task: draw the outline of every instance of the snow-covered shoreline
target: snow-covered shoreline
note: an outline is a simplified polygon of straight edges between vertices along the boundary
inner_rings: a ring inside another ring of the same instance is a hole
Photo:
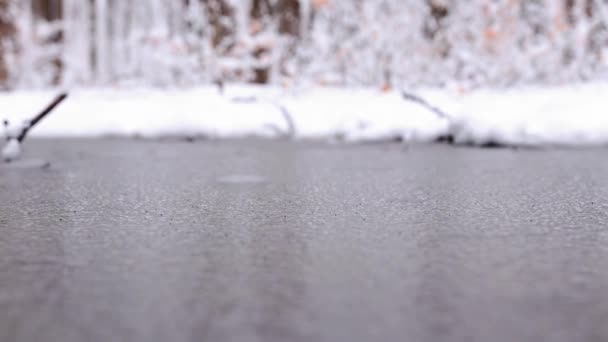
[[[352,142],[392,140],[417,141],[427,142],[449,135],[458,143],[480,145],[490,143],[510,145],[608,145],[608,84],[593,83],[560,87],[526,88],[507,90],[484,90],[462,93],[434,89],[413,91],[447,113],[450,119],[441,118],[420,104],[404,100],[398,91],[384,92],[373,89],[352,89],[318,88],[296,91],[286,91],[279,88],[240,86],[229,86],[222,96],[214,86],[189,89],[73,89],[68,100],[31,132],[34,137],[102,137],[106,136],[145,137],[151,138],[169,136],[202,137],[222,139],[249,137],[337,140]],[[50,91],[19,91],[0,94],[0,119],[6,118],[12,121],[28,119],[43,107],[57,92]]]
[[[440,94],[436,96],[435,103],[439,103],[451,116],[451,131],[456,143],[471,143],[475,145],[494,142],[505,145],[528,146],[545,146],[549,145],[580,146],[608,145],[608,83],[593,83],[555,87],[528,87],[505,90],[482,90],[459,96]],[[433,101],[433,95],[428,96]]]

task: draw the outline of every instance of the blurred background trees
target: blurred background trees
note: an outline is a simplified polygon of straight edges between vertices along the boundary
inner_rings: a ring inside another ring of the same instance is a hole
[[[159,86],[177,86],[210,83],[218,80],[275,84],[285,86],[300,84],[396,86],[419,85],[507,86],[524,83],[559,83],[606,77],[608,62],[608,0],[377,0],[89,0],[0,0],[0,83],[4,87],[43,87],[51,85],[102,85],[139,84]]]
[[[14,52],[13,50],[14,42],[15,28],[11,11],[11,5],[8,0],[0,0],[0,86],[6,86],[8,81],[9,76],[8,63],[7,59],[8,55]]]

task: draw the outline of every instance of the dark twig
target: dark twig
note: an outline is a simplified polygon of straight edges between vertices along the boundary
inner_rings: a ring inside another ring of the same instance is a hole
[[[223,80],[222,79],[218,79],[213,82],[217,87],[219,95],[223,96],[225,91],[225,84]]]
[[[440,118],[449,120],[450,116],[446,113],[440,109],[432,105],[427,101],[419,96],[405,91],[402,91],[402,97],[406,100],[414,102],[419,104],[426,108],[435,114]]]
[[[454,127],[452,119],[447,113],[437,107],[434,106],[420,96],[404,91],[402,91],[402,96],[405,100],[413,102],[418,104],[424,107],[436,115],[439,119],[447,120],[449,124],[447,133],[437,138],[437,142],[452,144],[454,144],[454,140],[455,140],[453,132]]]
[[[295,123],[291,114],[287,109],[287,108],[282,105],[278,103],[273,104],[278,108],[282,115],[287,125],[286,131],[282,129],[277,125],[273,123],[264,125],[269,129],[270,129],[276,133],[278,137],[289,140],[293,140],[296,135],[296,127]]]
[[[67,98],[68,94],[66,93],[61,93],[43,110],[30,121],[29,124],[24,127],[22,131],[16,139],[21,143],[25,139],[29,131],[39,122],[51,112],[62,102]]]
[[[280,104],[277,104],[277,105],[287,124],[287,128],[286,137],[290,139],[294,139],[296,135],[296,127],[295,123],[291,114],[287,109],[286,107]]]

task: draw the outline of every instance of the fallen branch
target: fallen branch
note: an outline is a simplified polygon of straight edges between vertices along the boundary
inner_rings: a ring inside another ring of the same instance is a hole
[[[56,97],[50,104],[31,120],[30,120],[28,124],[24,126],[20,134],[18,135],[17,139],[21,144],[26,137],[29,131],[38,123],[58,106],[62,102],[67,98],[68,94],[66,93],[62,93]]]
[[[296,135],[296,125],[292,115],[291,114],[287,109],[286,107],[280,104],[276,104],[286,122],[287,126],[287,130],[285,133],[285,137],[289,139],[294,139]]]
[[[402,97],[406,100],[411,101],[420,105],[426,108],[435,114],[440,118],[449,120],[450,116],[446,113],[437,107],[434,106],[429,103],[424,99],[417,95],[403,91],[402,92]]]
[[[264,126],[275,132],[277,136],[283,139],[290,140],[294,140],[296,135],[296,127],[295,123],[291,114],[286,107],[278,103],[273,103],[281,113],[287,125],[286,130],[281,129],[279,126],[273,123],[271,124],[267,124]]]
[[[441,136],[436,139],[437,142],[444,143],[453,144],[455,139],[454,139],[452,119],[447,113],[437,107],[434,106],[420,96],[404,91],[402,91],[402,96],[405,100],[413,102],[419,104],[433,113],[439,118],[442,119],[447,120],[449,124],[448,132],[444,135]]]
[[[449,124],[448,134],[439,137],[436,141],[442,143],[455,144],[453,143],[462,144],[462,142],[455,142],[455,130],[457,130],[458,125],[455,125],[452,117],[445,112],[429,103],[424,99],[414,94],[402,91],[402,97],[406,100],[414,102],[426,108],[435,114],[442,119],[448,120]],[[495,140],[489,140],[487,141],[476,145],[483,148],[503,148],[507,146]],[[465,143],[465,145],[473,146],[475,143]]]
[[[9,124],[8,120],[4,120],[4,126],[7,131],[6,136],[6,143],[3,147],[0,153],[3,161],[8,163],[19,159],[21,154],[22,149],[21,145],[30,130],[38,123],[58,106],[62,102],[67,98],[67,93],[62,93],[54,99],[51,103],[32,119],[25,122],[19,126],[12,130]]]

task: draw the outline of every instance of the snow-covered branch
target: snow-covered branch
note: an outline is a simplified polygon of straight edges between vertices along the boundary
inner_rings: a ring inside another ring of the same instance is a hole
[[[27,136],[30,130],[48,115],[60,104],[67,98],[68,94],[66,93],[61,93],[48,105],[39,113],[31,119],[20,123],[15,123],[11,124],[8,120],[4,120],[3,124],[5,131],[6,142],[1,152],[2,160],[5,162],[11,162],[20,158],[21,150],[21,145]]]

